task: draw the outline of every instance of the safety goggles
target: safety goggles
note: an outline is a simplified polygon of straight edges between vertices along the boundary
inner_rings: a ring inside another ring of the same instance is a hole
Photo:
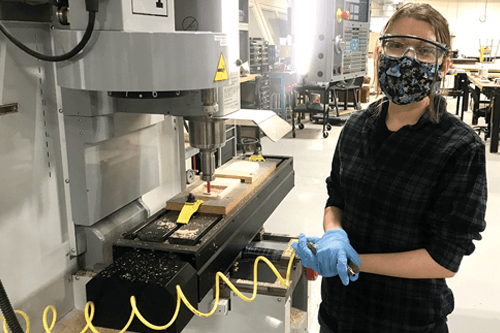
[[[413,53],[415,59],[427,63],[434,63],[439,62],[449,53],[449,49],[447,46],[434,41],[414,36],[406,35],[392,35],[386,34],[380,36],[379,39],[381,42],[383,53],[387,56],[394,58],[400,58],[406,55],[411,50]]]

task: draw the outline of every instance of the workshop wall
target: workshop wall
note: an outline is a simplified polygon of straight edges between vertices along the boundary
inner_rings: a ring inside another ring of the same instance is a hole
[[[289,6],[289,2],[291,1],[285,0],[255,0],[255,2],[256,2],[263,7],[271,8],[273,7],[279,10],[280,9],[285,9]]]
[[[286,27],[288,4],[286,0],[253,0],[249,2],[249,27],[250,37],[265,38],[265,34],[263,30],[267,29],[261,25],[265,23],[274,40],[275,44],[279,45],[280,41],[280,37],[287,37],[283,35],[284,31],[281,31]],[[260,23],[256,16],[260,8],[264,22]]]
[[[486,20],[482,23],[479,18],[485,15],[485,1],[479,0],[426,0],[421,2],[430,4],[436,9],[448,20],[452,36],[456,36],[452,39],[452,46],[454,50],[459,50],[459,55],[474,56],[479,56],[479,40],[495,39],[497,44],[500,39],[498,32],[500,29],[500,21],[496,18],[500,17],[500,0],[489,0],[486,7]],[[380,6],[377,2],[372,2],[372,11],[371,32],[381,32],[389,17],[379,16]],[[407,2],[415,2],[413,1],[404,1]]]
[[[435,8],[442,13],[444,17],[448,20],[452,34],[456,36],[453,42],[453,49],[458,50],[460,55],[475,56],[479,56],[479,39],[496,39],[497,44],[500,39],[500,20],[497,19],[500,17],[500,0],[488,0],[486,10],[486,21],[481,23],[480,17],[485,14],[485,1],[478,1],[429,0],[423,1],[430,4]]]
[[[459,51],[459,55],[476,56],[479,54],[479,39],[493,39],[500,40],[500,36],[497,31],[500,31],[500,20],[496,19],[500,16],[500,0],[489,0],[486,5],[484,0],[427,0],[422,2],[428,3],[442,13],[444,17],[448,20],[452,34],[456,36],[453,41],[453,48]],[[375,0],[372,4],[372,23],[371,28],[372,32],[380,32],[388,18],[378,16],[380,6]],[[287,0],[255,0],[264,10],[282,10],[287,8],[288,4]],[[262,37],[256,24],[251,24],[250,29],[254,37]],[[484,15],[486,11],[486,18],[485,22],[480,22],[480,17]]]
[[[452,50],[458,50],[460,56],[479,57],[479,40],[485,43],[487,39],[495,39],[495,44],[493,51],[496,51],[496,46],[500,40],[500,21],[496,18],[500,17],[500,0],[489,0],[487,6],[485,23],[480,21],[480,17],[485,14],[485,1],[463,0],[426,0],[421,2],[430,4],[436,9],[448,20],[452,36]],[[378,2],[372,2],[372,16],[370,29],[372,33],[380,33],[383,29],[389,17],[380,16],[381,6]],[[368,59],[368,75],[373,78],[374,67],[373,63],[373,59]],[[450,87],[453,83],[453,80],[447,77],[446,87]],[[497,55],[500,56],[500,51]]]

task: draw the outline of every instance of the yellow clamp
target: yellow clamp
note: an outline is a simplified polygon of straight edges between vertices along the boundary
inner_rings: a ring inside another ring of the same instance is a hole
[[[256,162],[261,161],[265,161],[265,160],[261,154],[254,154],[250,156],[249,161]]]
[[[177,220],[177,223],[181,223],[185,224],[189,223],[190,219],[194,213],[199,210],[200,205],[205,201],[201,200],[197,200],[196,202],[186,202],[183,207],[181,211]]]
[[[488,49],[485,47],[481,47],[480,52],[480,57],[479,61],[482,62],[484,61],[484,57],[485,51]]]

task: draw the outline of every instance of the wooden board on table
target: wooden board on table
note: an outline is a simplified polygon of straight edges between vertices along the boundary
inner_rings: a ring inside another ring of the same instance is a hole
[[[477,72],[480,70],[483,65],[486,70],[487,69],[488,69],[488,73],[500,73],[500,66],[493,66],[495,67],[488,65],[484,66],[484,65],[472,64],[452,64],[451,67],[453,69],[462,69],[466,71],[467,72]]]
[[[268,159],[264,162],[259,162],[259,168],[256,179],[253,183],[238,183],[227,195],[219,197],[213,197],[200,198],[205,201],[200,207],[198,211],[204,213],[225,215],[230,213],[234,209],[242,202],[267,178],[268,178],[275,169],[279,160]],[[167,202],[166,209],[180,211],[183,207],[187,199],[188,194],[205,182],[201,180],[197,180],[192,184],[188,186],[185,190]]]
[[[244,77],[245,76],[240,76],[240,83],[248,82],[250,81],[254,81],[256,78],[262,76],[259,74],[248,74],[248,75]]]
[[[486,81],[476,76],[472,76],[468,75],[468,77],[469,81],[477,87],[482,90],[483,89],[486,87],[497,88],[497,90],[500,86],[500,85],[494,83],[494,81]]]
[[[215,171],[215,177],[225,178],[238,179],[247,183],[253,183],[257,178],[259,167],[260,167],[258,162],[242,161],[238,161],[234,160],[227,163],[223,166]]]

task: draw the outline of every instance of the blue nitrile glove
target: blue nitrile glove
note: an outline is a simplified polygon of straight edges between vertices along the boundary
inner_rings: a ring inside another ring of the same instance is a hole
[[[295,250],[296,254],[301,260],[303,266],[311,269],[317,272],[319,267],[316,255],[311,251],[307,245],[307,242],[315,243],[321,238],[315,237],[307,237],[302,232],[299,236],[299,242],[292,243],[292,248]]]
[[[348,275],[347,268],[348,259],[360,267],[361,262],[358,254],[350,244],[347,234],[343,229],[330,229],[315,243],[317,244],[316,251],[317,251],[316,255],[318,263],[318,273],[325,277],[329,277],[338,275],[344,285],[348,285],[350,280],[355,281],[359,278],[359,273],[352,276]],[[314,243],[314,239],[309,241]]]
[[[349,281],[356,281],[359,277],[359,272],[352,277],[347,271],[347,265],[348,259],[357,265],[361,267],[361,262],[358,254],[351,246],[346,233],[343,229],[333,229],[326,231],[322,238],[314,237],[307,237],[303,234],[299,234],[299,243],[292,243],[292,246],[296,252],[296,255],[301,259],[303,267],[308,267],[325,277],[330,277],[338,275],[344,285],[348,285]],[[306,242],[316,244],[316,255],[311,251]]]

